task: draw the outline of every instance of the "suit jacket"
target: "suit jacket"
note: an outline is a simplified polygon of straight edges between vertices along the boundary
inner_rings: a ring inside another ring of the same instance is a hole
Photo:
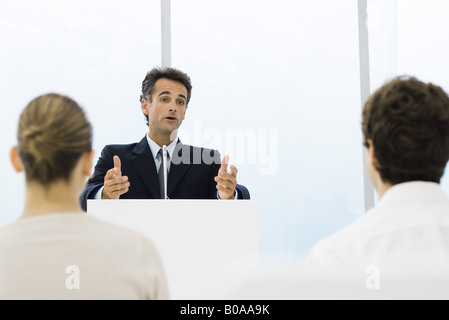
[[[94,199],[97,192],[103,185],[105,176],[108,170],[114,167],[113,156],[118,155],[121,161],[122,176],[128,176],[130,184],[128,192],[120,196],[121,199],[159,199],[160,195],[156,165],[145,136],[140,142],[126,145],[109,145],[105,146],[95,167],[93,177],[88,180],[86,187],[80,197],[81,208],[87,212],[87,199]],[[173,153],[167,183],[167,194],[170,199],[217,199],[216,183],[214,179],[217,175],[221,164],[221,157],[219,152],[215,150],[185,145],[178,141]],[[245,186],[237,184],[236,191],[239,199],[250,199],[250,194]]]

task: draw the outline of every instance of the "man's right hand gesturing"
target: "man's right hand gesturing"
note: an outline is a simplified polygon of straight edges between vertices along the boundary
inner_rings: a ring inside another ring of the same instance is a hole
[[[121,171],[121,165],[120,158],[116,154],[113,158],[114,164],[114,168],[108,170],[105,176],[104,181],[104,187],[102,193],[102,199],[119,199],[120,195],[126,193],[129,189],[130,184],[127,176],[122,176]]]

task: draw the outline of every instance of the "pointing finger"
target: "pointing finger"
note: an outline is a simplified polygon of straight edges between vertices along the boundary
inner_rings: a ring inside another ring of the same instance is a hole
[[[116,154],[113,158],[114,164],[114,168],[115,170],[118,175],[121,175],[121,163],[120,159]]]
[[[227,155],[226,154],[223,158],[223,159],[220,169],[224,171],[225,172],[227,172],[227,168],[229,160],[229,156]]]

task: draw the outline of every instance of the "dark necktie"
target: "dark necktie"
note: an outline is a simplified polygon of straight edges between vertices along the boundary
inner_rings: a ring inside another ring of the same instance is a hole
[[[161,159],[158,173],[159,184],[160,194],[160,198],[162,199],[166,199],[166,197],[164,185],[164,181],[163,164],[163,152],[162,148],[161,148],[158,153],[158,157]],[[168,176],[168,171],[167,173],[167,178]]]

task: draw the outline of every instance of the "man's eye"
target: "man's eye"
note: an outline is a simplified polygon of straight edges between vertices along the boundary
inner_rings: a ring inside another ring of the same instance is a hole
[[[160,101],[165,102],[169,101],[168,100],[168,98],[161,98]]]
[[[184,105],[185,103],[185,102],[181,100],[177,102],[179,103],[177,104]]]

